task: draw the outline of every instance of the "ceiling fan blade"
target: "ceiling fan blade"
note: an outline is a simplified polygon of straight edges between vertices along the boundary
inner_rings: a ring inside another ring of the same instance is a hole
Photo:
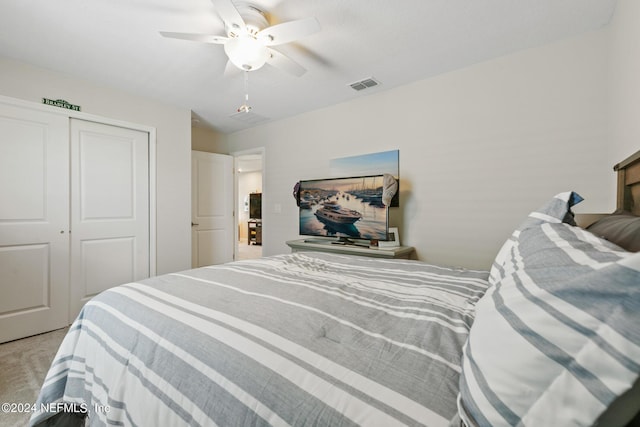
[[[238,74],[242,71],[229,60],[228,60],[225,67],[224,73],[224,77],[232,77]]]
[[[164,37],[178,39],[200,42],[207,43],[222,44],[226,43],[229,39],[227,37],[211,35],[203,34],[186,33],[172,32],[165,32],[161,31],[160,34]]]
[[[218,14],[225,24],[228,36],[232,31],[237,35],[244,34],[246,30],[246,25],[243,19],[231,0],[211,0]]]
[[[306,69],[299,64],[280,52],[273,49],[268,49],[270,55],[266,62],[271,65],[277,68],[295,76],[299,77],[306,73]]]
[[[297,40],[311,34],[318,32],[321,29],[318,20],[314,17],[304,19],[286,22],[268,27],[260,31],[257,36],[266,46],[270,46],[282,44]]]

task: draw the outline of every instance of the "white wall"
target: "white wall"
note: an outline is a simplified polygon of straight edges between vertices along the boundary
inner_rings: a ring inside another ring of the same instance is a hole
[[[191,132],[191,146],[192,150],[207,152],[215,152],[214,147],[225,140],[226,136],[219,132],[210,128],[199,126],[193,126]]]
[[[500,246],[526,214],[558,192],[575,189],[587,199],[577,211],[610,211],[615,204],[609,186],[614,179],[607,153],[607,93],[606,89],[608,33],[606,29],[542,47],[517,53],[402,87],[363,97],[354,101],[231,134],[222,150],[265,146],[266,160],[263,215],[268,225],[263,234],[265,255],[289,252],[285,240],[297,238],[297,209],[290,191],[297,180],[327,177],[329,159],[395,149],[400,151],[401,208],[392,213],[391,225],[399,225],[402,243],[416,247],[419,259],[439,264],[487,268]],[[281,213],[276,213],[278,203],[283,207]]]
[[[615,14],[611,23],[611,38],[609,86],[611,95],[610,121],[611,125],[611,148],[609,152],[609,163],[618,161],[640,149],[640,24],[640,1],[634,0],[619,0],[617,5]]]
[[[73,104],[80,105],[83,112],[139,124],[155,127],[157,132],[157,274],[190,268],[190,200],[191,130],[190,111],[178,108],[72,78],[68,76],[7,59],[0,58],[0,95],[40,103],[43,97],[54,99],[64,99]]]

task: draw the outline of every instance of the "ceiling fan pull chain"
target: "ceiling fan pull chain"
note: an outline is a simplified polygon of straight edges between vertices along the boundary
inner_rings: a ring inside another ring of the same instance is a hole
[[[248,104],[249,98],[249,83],[248,79],[249,73],[248,71],[244,71],[244,79],[245,99],[245,104],[249,105]]]
[[[249,72],[248,71],[244,71],[244,79],[245,99],[244,104],[240,106],[237,110],[239,112],[243,112],[247,113],[251,111],[252,107],[250,106],[249,105],[249,99],[248,80],[248,76]]]

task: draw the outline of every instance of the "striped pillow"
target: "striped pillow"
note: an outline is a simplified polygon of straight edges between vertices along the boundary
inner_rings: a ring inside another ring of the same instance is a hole
[[[588,232],[564,223],[570,215],[570,207],[582,199],[576,193],[561,193],[546,206],[535,212],[517,229],[496,258],[490,276],[491,287],[476,306],[476,317],[464,349],[458,401],[459,416],[469,426],[590,426],[618,396],[629,390],[640,373],[640,254],[626,252]]]

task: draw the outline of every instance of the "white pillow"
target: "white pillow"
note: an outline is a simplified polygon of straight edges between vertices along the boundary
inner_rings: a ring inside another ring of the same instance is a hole
[[[562,193],[541,209],[531,214],[505,245],[494,263],[490,280],[492,286],[476,305],[476,316],[464,349],[458,406],[460,418],[469,426],[591,426],[615,399],[630,389],[640,374],[640,254],[631,254],[576,227],[563,223],[570,211],[570,205],[582,199],[574,193]]]

